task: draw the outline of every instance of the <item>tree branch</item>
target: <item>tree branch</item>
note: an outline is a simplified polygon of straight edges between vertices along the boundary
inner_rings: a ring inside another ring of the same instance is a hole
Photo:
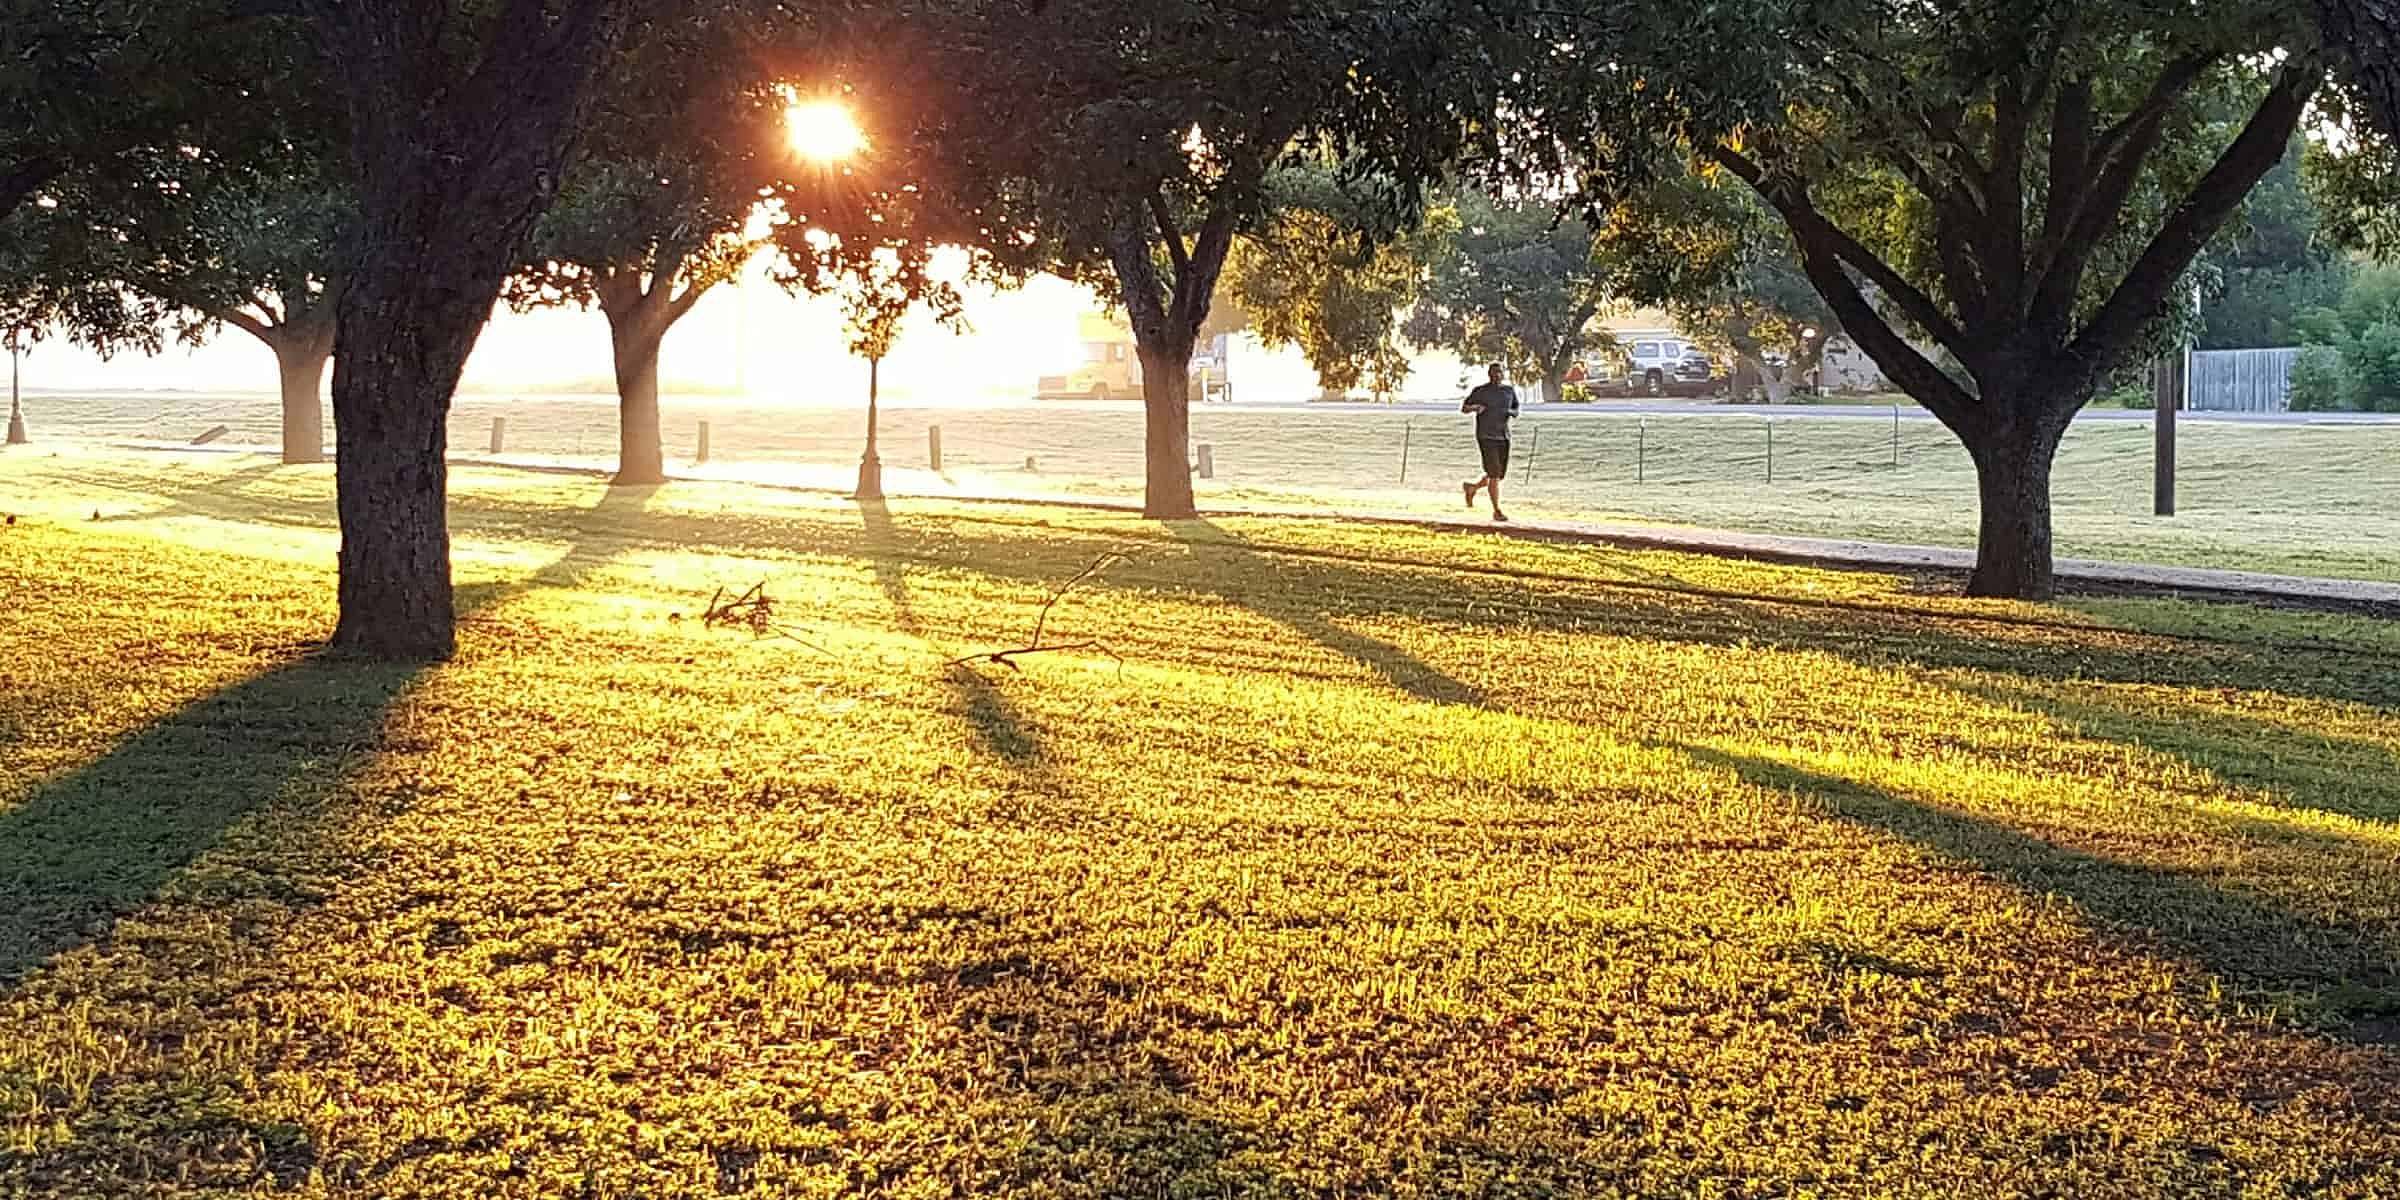
[[[1970,367],[1981,356],[1959,326],[1920,289],[1820,213],[1800,189],[1771,180],[1756,162],[1722,144],[1710,147],[1708,155],[1744,181],[1783,216],[1798,240],[1817,242],[1831,258],[1854,267],[1933,338]]]
[[[1173,217],[1165,196],[1161,191],[1154,189],[1147,198],[1149,210],[1164,242],[1175,274],[1179,282],[1189,272],[1191,260],[1183,241],[1183,236]]]
[[[2214,55],[2188,55],[2169,62],[2141,104],[2099,139],[2078,178],[2090,181],[2071,202],[2065,228],[2052,256],[2035,278],[2029,316],[2063,324],[2069,321],[2090,260],[2109,228],[2121,217],[2146,164],[2162,139],[2164,118],[2214,59]]]
[[[2322,65],[2313,58],[2286,63],[2259,108],[2153,238],[2120,284],[2069,348],[2069,354],[2095,370],[2116,363],[2157,317],[2182,274],[2220,228],[2233,216],[2257,182],[2283,158],[2308,104],[2325,77]]]

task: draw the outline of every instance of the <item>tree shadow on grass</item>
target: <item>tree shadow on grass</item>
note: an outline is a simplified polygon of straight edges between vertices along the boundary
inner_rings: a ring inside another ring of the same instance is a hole
[[[2365,1044],[2400,1045],[2400,948],[2388,932],[2332,922],[2257,893],[2224,887],[2201,876],[2143,867],[2060,845],[1987,818],[1912,799],[1859,780],[1823,774],[1781,761],[1679,745],[1692,760],[1729,772],[1755,786],[1814,797],[1843,820],[1896,836],[2006,880],[2027,893],[2067,898],[2092,920],[2136,940],[2197,962],[2221,980],[2268,1001],[2290,1001],[2346,1038]],[[2330,837],[2319,839],[2331,852],[2349,843]],[[2284,829],[2277,837],[2314,837]]]
[[[2023,682],[1994,679],[1972,682],[1948,681],[1948,686],[1992,704],[2040,712],[2083,736],[2176,758],[2227,785],[2254,791],[2260,800],[2283,807],[2382,822],[2400,821],[2400,753],[2380,743],[2239,715],[2214,708],[2192,708],[2182,717],[2166,704],[2150,710],[2130,704],[2110,703],[2098,696],[2070,696]]]
[[[106,936],[116,919],[140,907],[247,815],[270,806],[289,806],[306,821],[308,799],[361,769],[381,750],[387,717],[431,672],[428,666],[375,664],[309,653],[217,691],[151,723],[84,766],[36,785],[21,803],[0,813],[0,987],[12,987],[59,953]],[[518,582],[458,589],[462,617],[531,591],[576,586],[607,559],[596,547],[578,542],[542,571]],[[595,511],[629,515],[647,503],[651,489],[611,489]]]
[[[1237,590],[1217,585],[1217,580],[1255,574],[1275,574],[1286,565],[1205,518],[1168,526],[1191,553],[1205,586],[1215,587],[1218,597],[1262,615],[1321,645],[1370,668],[1400,690],[1432,703],[1482,706],[1487,700],[1481,691],[1446,674],[1401,647],[1342,627],[1330,618],[1333,611],[1377,610],[1376,600],[1388,592],[1390,581],[1358,568],[1327,560],[1303,560],[1289,563],[1291,574],[1309,579],[1333,597],[1333,604],[1317,605],[1264,588]]]
[[[279,459],[272,459],[224,472],[209,472],[187,483],[181,474],[165,476],[160,483],[144,482],[143,494],[163,499],[166,503],[150,509],[112,513],[101,510],[97,520],[103,523],[141,522],[190,517],[224,520],[244,520],[258,509],[258,501],[241,498],[250,483],[275,476],[288,466]],[[330,499],[312,515],[320,517],[332,507]]]
[[[1042,761],[1043,749],[1020,712],[988,679],[966,666],[944,668],[941,675],[960,700],[960,714],[989,751],[1005,761],[1023,768]],[[925,635],[906,576],[908,558],[899,549],[903,539],[882,499],[859,501],[866,551],[879,585],[893,613],[894,622],[903,633],[924,641]]]

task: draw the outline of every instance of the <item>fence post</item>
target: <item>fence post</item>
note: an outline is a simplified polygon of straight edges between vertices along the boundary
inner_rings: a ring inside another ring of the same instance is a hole
[[[696,465],[706,465],[711,459],[711,430],[709,421],[698,421],[696,454],[694,461]]]
[[[503,453],[505,434],[506,418],[502,416],[495,416],[492,420],[489,442],[489,454],[496,455]]]
[[[1637,483],[1646,482],[1646,442],[1647,416],[1639,418],[1637,426]]]
[[[2177,411],[2183,399],[2185,361],[2179,357],[2162,360],[2154,370],[2154,453],[2155,457],[2154,512],[2158,517],[2173,517],[2176,512],[2176,438]]]
[[[928,426],[928,437],[930,469],[937,474],[943,472],[942,437],[941,427],[937,424]]]
[[[1407,479],[1411,444],[1413,436],[1413,418],[1404,425],[1404,436],[1403,451],[1400,462],[1399,483],[1405,484]]]
[[[1533,428],[1532,444],[1529,450],[1524,478],[1521,485],[1529,487],[1538,457],[1539,437],[1540,427],[1537,423]]]
[[[1891,443],[1891,466],[1897,469],[1900,465],[1900,445],[1901,411],[1900,407],[1896,402],[1893,406],[1893,419]]]
[[[1203,443],[1197,446],[1197,473],[1199,478],[1205,480],[1214,479],[1213,445]]]
[[[1766,482],[1771,485],[1774,481],[1774,424],[1772,416],[1765,419],[1766,431]]]

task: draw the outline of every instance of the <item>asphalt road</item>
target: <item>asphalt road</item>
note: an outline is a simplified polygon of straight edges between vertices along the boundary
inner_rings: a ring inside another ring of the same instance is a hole
[[[1643,416],[1731,416],[1754,415],[1796,419],[1869,419],[1891,421],[1895,406],[1817,405],[1732,405],[1668,401],[1614,401],[1585,404],[1538,404],[1525,407],[1525,417],[1556,418]],[[2277,426],[2322,425],[2400,425],[2400,413],[2282,413],[2185,411],[2180,414],[2183,421]],[[1455,404],[1242,403],[1231,406],[1242,411],[1371,412],[1456,413]],[[2150,423],[2153,414],[2145,410],[2089,408],[2079,415],[2078,421]],[[1930,412],[1912,405],[1896,409],[1903,420],[1934,420]]]

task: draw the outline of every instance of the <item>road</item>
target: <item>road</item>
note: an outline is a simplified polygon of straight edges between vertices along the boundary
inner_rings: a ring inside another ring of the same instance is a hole
[[[1647,416],[1676,417],[1754,415],[1794,419],[1892,420],[1895,406],[1823,405],[1732,405],[1667,401],[1617,401],[1586,404],[1546,404],[1526,406],[1525,417],[1556,418]],[[2180,414],[2182,421],[2269,426],[2340,425],[2373,426],[2400,425],[2400,413],[2280,413],[2185,411]],[[1207,406],[1246,412],[1290,411],[1317,413],[1456,413],[1456,405],[1435,403],[1402,403],[1396,404],[1303,402],[1299,403],[1240,403],[1229,406]],[[2089,408],[2079,415],[2078,422],[2124,422],[2148,424],[2153,414],[2146,410]],[[1912,405],[1896,408],[1905,420],[1934,420],[1930,412]]]

